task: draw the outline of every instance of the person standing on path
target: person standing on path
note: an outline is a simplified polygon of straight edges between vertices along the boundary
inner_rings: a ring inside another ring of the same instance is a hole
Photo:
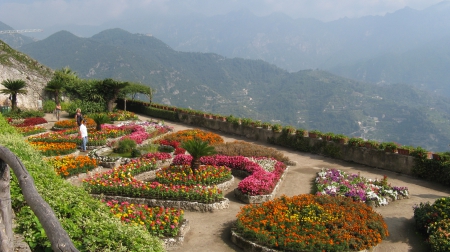
[[[57,119],[58,122],[60,118],[61,107],[60,103],[58,103],[55,108],[55,115]]]
[[[81,113],[81,109],[79,108],[77,108],[76,111],[75,119],[78,126],[80,127],[82,122],[84,119]]]
[[[86,152],[86,146],[88,139],[88,134],[86,126],[85,127],[86,120],[83,119],[81,122],[79,133],[81,137],[82,141],[81,148],[81,152]]]

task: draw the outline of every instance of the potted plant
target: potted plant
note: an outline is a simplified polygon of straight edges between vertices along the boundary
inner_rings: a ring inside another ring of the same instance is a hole
[[[253,121],[252,119],[248,118],[244,118],[242,119],[241,120],[241,124],[244,126],[251,126],[251,125]]]
[[[265,129],[270,129],[271,125],[269,122],[263,122],[262,124],[262,128]]]
[[[364,142],[364,146],[369,149],[376,148],[378,148],[379,144],[379,142],[374,140],[368,140]]]
[[[404,146],[400,146],[398,149],[398,154],[403,155],[409,155],[411,151],[412,152],[414,149],[415,148],[411,146],[407,146],[408,145]]]
[[[259,121],[254,121],[253,124],[253,126],[257,128],[261,128],[262,126],[262,122],[258,120]]]
[[[295,134],[296,130],[293,126],[284,126],[282,130],[283,131],[289,134]]]
[[[432,157],[432,153],[425,149],[419,146],[416,147],[416,148],[411,151],[410,150],[410,155],[418,158],[429,159],[433,158]]]
[[[386,152],[397,153],[398,146],[400,146],[397,143],[393,142],[385,142],[380,145],[380,149],[384,149]]]
[[[330,132],[325,132],[327,133],[323,133],[321,136],[322,140],[325,141],[331,141],[331,140],[335,135],[334,133]]]
[[[308,136],[308,131],[305,129],[300,128],[296,130],[296,134],[297,136],[306,137]]]
[[[320,136],[321,132],[318,130],[312,130],[308,132],[308,136],[311,138],[317,138]]]
[[[335,143],[346,144],[348,141],[348,137],[346,135],[342,134],[336,134],[332,139],[332,141],[337,142]]]
[[[240,124],[239,119],[239,118],[232,116],[234,115],[229,115],[231,116],[226,117],[226,121],[232,123],[234,125],[238,125]]]
[[[272,127],[271,126],[273,132],[281,132],[282,130],[282,126],[279,124],[273,124]]]
[[[354,147],[361,147],[364,142],[364,139],[360,138],[353,137],[348,140],[348,144]]]

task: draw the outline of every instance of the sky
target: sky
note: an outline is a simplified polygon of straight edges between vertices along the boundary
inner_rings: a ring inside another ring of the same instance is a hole
[[[327,22],[345,17],[354,18],[370,15],[384,15],[406,7],[421,10],[438,3],[443,0],[0,0],[0,21],[16,29],[45,29],[46,27],[68,25],[70,24],[96,26],[113,21],[129,19],[133,17],[158,14],[171,15],[179,15],[191,13],[198,13],[209,16],[224,14],[233,11],[247,9],[259,16],[265,16],[275,12],[281,12],[293,18],[312,18]]]

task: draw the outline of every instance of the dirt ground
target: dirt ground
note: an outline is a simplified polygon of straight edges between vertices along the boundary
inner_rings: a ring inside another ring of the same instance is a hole
[[[422,252],[427,250],[422,237],[415,231],[413,215],[413,206],[423,202],[432,201],[449,195],[450,189],[439,185],[417,179],[413,177],[397,173],[333,159],[307,153],[299,152],[272,145],[266,143],[256,142],[247,139],[229,135],[224,135],[219,132],[214,132],[221,135],[226,142],[241,140],[274,148],[284,153],[291,161],[295,161],[297,165],[289,167],[288,173],[276,196],[285,195],[290,196],[310,193],[312,186],[312,181],[315,177],[317,172],[324,168],[334,168],[342,170],[348,173],[358,173],[362,176],[373,179],[381,178],[386,175],[390,184],[394,186],[407,186],[410,193],[410,198],[391,202],[386,206],[375,208],[375,211],[383,216],[388,226],[390,236],[372,250],[376,252],[393,251],[397,252],[408,251]],[[182,246],[170,250],[187,252],[192,251],[198,252],[207,251],[221,252],[236,251],[244,251],[231,242],[231,227],[241,207],[245,205],[234,197],[233,192],[240,180],[235,178],[235,186],[225,192],[225,197],[231,201],[228,209],[205,213],[185,211],[185,218],[189,220],[190,228],[186,235]],[[166,121],[165,124],[174,127],[174,131],[194,128],[190,126]],[[139,116],[141,120],[158,120],[147,117]],[[51,115],[45,118],[52,121]]]

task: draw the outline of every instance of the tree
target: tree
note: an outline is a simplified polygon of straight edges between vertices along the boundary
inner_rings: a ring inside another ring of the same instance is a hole
[[[122,89],[123,89],[130,85],[128,82],[122,82],[114,80],[110,78],[107,78],[102,81],[97,83],[96,87],[99,94],[101,94],[107,103],[107,108],[109,112],[112,112],[114,103],[119,96]]]
[[[78,82],[78,77],[77,77],[75,72],[74,72],[67,67],[66,67],[56,71],[55,72],[52,78],[47,84],[45,88],[45,90],[46,90],[53,93],[54,94],[55,102],[57,105],[59,103],[59,99],[61,91],[69,84]]]
[[[212,146],[208,145],[208,143],[200,140],[194,139],[195,140],[190,140],[182,143],[182,148],[183,148],[192,156],[191,167],[194,172],[200,167],[200,159],[201,157],[216,154],[215,148]]]
[[[148,97],[151,104],[151,99],[153,94],[153,90],[152,88],[142,84],[132,83],[128,83],[131,84],[121,90],[120,93],[119,97],[124,98],[124,107],[126,111],[126,105],[127,97],[131,97],[131,100],[135,100],[137,98],[138,94],[142,94]]]
[[[2,82],[2,85],[6,88],[1,90],[0,89],[0,93],[6,94],[11,96],[12,106],[12,110],[16,110],[17,106],[17,94],[27,94],[27,90],[25,88],[27,85],[25,81],[23,80],[13,80],[7,79]]]

